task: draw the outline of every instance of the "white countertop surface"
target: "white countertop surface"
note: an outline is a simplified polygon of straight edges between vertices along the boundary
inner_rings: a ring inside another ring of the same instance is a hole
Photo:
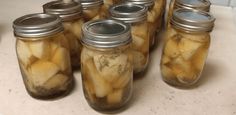
[[[162,43],[152,52],[150,64],[148,71],[144,77],[134,81],[134,90],[133,97],[128,108],[118,114],[131,115],[129,114],[142,115],[220,115],[236,115],[236,88],[236,70],[234,64],[236,64],[236,37],[236,23],[232,7],[212,6],[211,10],[216,19],[215,28],[211,35],[212,35],[212,40],[208,57],[205,68],[202,74],[202,77],[196,87],[192,89],[177,89],[168,85],[162,81],[159,68],[160,58]],[[30,13],[41,12],[42,10],[41,5],[50,0],[1,0],[0,7],[0,115],[93,115],[100,114],[89,107],[83,95],[81,81],[81,76],[79,72],[75,73],[76,85],[75,89],[66,97],[52,101],[47,101],[37,100],[29,96],[26,91],[23,82],[19,69],[15,52],[15,39],[12,33],[12,21],[18,17]]]

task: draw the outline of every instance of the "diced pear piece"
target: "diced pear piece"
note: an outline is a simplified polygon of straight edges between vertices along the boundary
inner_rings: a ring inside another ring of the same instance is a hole
[[[50,89],[56,88],[65,89],[66,88],[65,85],[69,77],[65,75],[61,74],[57,74],[55,75],[45,82],[44,85],[45,88]]]
[[[87,19],[89,19],[89,20],[94,18],[98,13],[99,9],[94,8],[93,10],[89,9],[90,10],[83,10],[84,17]]]
[[[89,100],[93,103],[95,102],[96,98],[95,99],[95,94],[94,87],[92,83],[88,81],[83,81],[85,90],[86,90],[86,94],[88,94],[84,96],[88,96]]]
[[[155,22],[155,12],[153,11],[148,11],[147,14],[147,21],[150,22]]]
[[[178,56],[179,56],[180,53],[178,47],[178,42],[175,40],[171,38],[168,40],[167,41],[164,48],[164,54],[170,57],[174,58]]]
[[[58,48],[57,48],[53,56],[52,55],[52,59],[51,59],[53,63],[55,63],[59,68],[60,66],[60,70],[64,71],[71,66],[70,64],[70,60],[69,51],[68,53],[67,49],[60,47]]]
[[[112,93],[112,88],[110,84],[104,79],[101,77],[96,69],[95,65],[92,59],[90,59],[84,64],[86,64],[85,66],[86,70],[90,70],[88,72],[88,77],[90,77],[92,82],[94,86],[95,93],[97,97],[102,97],[100,98],[107,96],[111,91]]]
[[[79,39],[80,39],[82,34],[81,33],[81,28],[84,22],[83,20],[79,20],[75,22],[72,24],[72,29],[74,33],[77,37]]]
[[[59,67],[55,64],[51,62],[42,60],[39,60],[37,61],[31,65],[30,71],[32,75],[32,79],[34,84],[37,86],[38,86],[42,85],[52,77],[58,72],[59,72]]]
[[[94,61],[96,68],[101,76],[106,80],[110,82],[114,81],[115,80],[119,77],[120,77],[123,72],[124,72],[126,68],[125,69],[128,60],[128,56],[124,54],[111,54],[105,55],[105,54],[103,55],[98,55],[94,56]]]
[[[121,89],[117,89],[119,90],[116,90],[111,93],[107,96],[107,102],[110,104],[119,104],[122,100],[123,94],[123,90]]]
[[[164,78],[168,80],[175,80],[176,79],[175,75],[171,69],[172,68],[170,68],[167,66],[162,64],[161,67],[161,73]]]
[[[50,57],[50,52],[51,54],[50,50],[51,51],[49,42],[45,41],[41,40],[43,41],[33,41],[29,43],[29,46],[31,51],[34,56],[40,59],[49,59]]]
[[[209,40],[210,36],[208,33],[198,34],[193,34],[183,33],[181,34],[184,38],[192,40],[196,42],[209,42],[210,38]]]
[[[132,35],[135,35],[141,37],[143,39],[147,39],[148,29],[147,23],[139,23],[141,24],[137,24],[131,27],[131,31]]]
[[[140,46],[141,48],[144,43],[146,41],[142,38],[138,36],[134,35],[132,36],[133,42],[132,40],[133,44],[132,42],[133,46],[133,48],[138,49],[140,49]]]
[[[208,51],[208,49],[202,48],[198,49],[198,50],[194,55],[192,59],[193,66],[200,72],[201,72],[203,68],[207,57]]]
[[[171,58],[163,54],[162,57],[161,62],[163,63],[161,64],[166,64],[170,62],[171,60]]]
[[[97,52],[93,50],[86,48],[88,47],[83,47],[81,53],[81,62],[84,62],[89,59],[95,57],[93,56],[97,55]]]
[[[31,62],[30,61],[30,57],[31,59],[32,55],[27,43],[23,41],[19,40],[17,42],[17,53],[19,57],[19,60],[26,66],[28,66]]]
[[[192,69],[192,65],[190,61],[187,61],[185,60],[180,56],[176,58],[172,61],[171,60],[172,70],[174,67],[174,71],[175,69],[177,74],[179,70],[179,72],[185,71],[188,71]]]
[[[185,38],[182,38],[179,43],[179,51],[180,51],[182,55],[185,60],[189,60],[195,53],[202,45],[202,43],[196,42],[193,41]]]
[[[133,68],[134,66],[134,71],[140,71],[142,68],[143,70],[143,66],[144,67],[146,63],[145,64],[146,61],[145,56],[140,52],[133,50],[132,53],[134,58],[133,59],[134,64]]]
[[[132,65],[128,64],[126,68],[127,71],[116,80],[112,82],[112,87],[115,88],[123,88],[127,86],[133,76],[133,72],[130,70],[128,69],[132,68],[130,66]]]
[[[50,45],[51,49],[51,53],[54,53],[59,46],[59,45],[53,42],[51,42]]]
[[[179,82],[186,84],[191,84],[195,82],[198,78],[198,75],[200,74],[196,74],[193,69],[190,69],[190,70],[182,72],[181,71],[178,75],[177,73],[177,78]]]

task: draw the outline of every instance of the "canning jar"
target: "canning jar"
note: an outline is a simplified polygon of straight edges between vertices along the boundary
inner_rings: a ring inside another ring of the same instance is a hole
[[[167,16],[168,23],[170,20],[174,10],[180,8],[191,9],[200,10],[204,11],[209,12],[211,3],[210,2],[209,0],[171,0],[168,13],[168,18]]]
[[[26,15],[17,19],[13,23],[14,33],[17,39],[16,42],[16,51],[20,68],[25,86],[29,94],[33,97],[43,99],[47,99],[56,97],[60,96],[69,92],[72,87],[72,82],[73,78],[70,63],[70,57],[68,45],[67,41],[63,34],[63,27],[61,21],[57,16],[46,14],[29,14],[31,15]]]
[[[65,3],[62,1],[55,1],[44,4],[43,7],[44,13],[58,15],[62,20],[64,28],[64,34],[69,44],[70,54],[72,67],[75,69],[79,67],[80,65],[80,57],[82,46],[80,42],[79,42],[81,35],[81,28],[84,22],[82,15],[82,7],[80,3],[71,1],[72,2],[66,3]]]
[[[131,32],[133,41],[132,44],[132,52],[134,57],[134,65],[133,63],[134,69],[134,73],[139,73],[143,71],[144,71],[147,66],[149,58],[149,40],[148,33],[147,14],[147,8],[144,6],[131,3],[124,3],[116,5],[115,5],[111,7],[109,11],[112,19],[123,21],[128,24],[131,24]]]
[[[161,27],[161,22],[163,12],[164,14],[164,9],[166,9],[162,7],[165,6],[162,4],[165,4],[165,0],[127,0],[126,2],[132,3],[140,5],[143,5],[147,7],[148,9],[147,16],[148,28],[149,40],[150,38],[149,42],[150,46],[149,44],[150,50],[153,47],[156,41],[157,35],[156,33],[160,31]]]
[[[187,9],[179,9],[174,11],[173,16],[171,20],[170,25],[165,35],[165,44],[163,50],[161,61],[161,71],[163,80],[169,84],[176,86],[181,86],[186,87],[192,85],[197,82],[203,69],[207,56],[210,44],[210,33],[213,29],[214,23],[215,18],[207,12]]]
[[[81,55],[81,67],[83,88],[84,94],[86,99],[90,106],[96,110],[101,111],[109,111],[118,109],[124,106],[129,100],[132,94],[133,82],[133,68],[132,64],[133,58],[132,53],[131,55],[130,45],[132,41],[131,36],[130,29],[129,25],[119,21],[111,20],[98,20],[96,21],[92,21],[85,23],[82,29],[83,33],[83,37],[81,41],[84,47],[83,47]]]
[[[83,13],[84,19],[86,22],[90,20],[92,20],[103,19],[107,17],[106,9],[103,3],[103,0],[81,0],[82,7],[83,9]]]

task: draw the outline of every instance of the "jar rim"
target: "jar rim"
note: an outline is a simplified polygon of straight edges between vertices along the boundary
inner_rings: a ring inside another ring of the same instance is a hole
[[[114,19],[124,21],[126,23],[134,23],[143,21],[147,19],[147,8],[144,6],[136,4],[130,3],[123,3],[121,4],[116,5],[112,6],[109,10],[110,15],[111,13],[111,18]]]
[[[63,31],[63,27],[61,21],[61,20],[58,16],[47,14],[39,13],[35,13],[37,14],[31,14],[25,15],[14,20],[13,24],[14,34],[17,36],[26,37],[43,37],[55,34],[60,32]]]
[[[132,40],[131,38],[130,25],[127,24],[121,21],[115,20],[107,19],[105,20],[100,20],[90,21],[86,23],[82,26],[82,37],[81,42],[82,44],[92,46],[92,47],[103,48],[107,49],[108,48],[113,48],[129,44]]]
[[[62,1],[51,1],[53,2],[49,2],[43,5],[43,9],[44,13],[52,14],[57,15],[63,20],[61,21],[69,21],[80,18],[82,15],[82,7],[80,3],[72,1],[73,2],[66,3]]]

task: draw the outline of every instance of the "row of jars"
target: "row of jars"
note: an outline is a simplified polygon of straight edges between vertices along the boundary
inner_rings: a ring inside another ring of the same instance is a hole
[[[160,26],[160,22],[154,22],[160,14],[156,14],[163,5],[154,5],[155,2],[151,0],[146,0],[140,5],[142,3],[123,3],[109,7],[109,12],[101,0],[87,1],[86,0],[81,3],[72,1],[68,2],[62,1],[54,1],[43,5],[43,9],[44,13],[32,14],[23,16],[17,19],[13,23],[14,33],[17,39],[16,44],[16,50],[21,72],[23,77],[24,83],[29,94],[33,97],[41,99],[49,99],[68,94],[74,85],[72,69],[81,66],[84,95],[91,107],[97,110],[109,110],[119,108],[127,103],[132,94],[133,72],[138,73],[143,71],[147,65],[149,56],[150,32],[154,38],[155,28],[148,29],[148,25]],[[109,13],[110,20],[100,20],[108,17],[107,12]]]
[[[124,3],[113,6],[109,9],[111,19],[103,20],[98,20],[102,15],[94,16],[99,18],[88,18],[88,16],[81,16],[82,13],[80,4],[76,2],[66,3],[57,1],[48,3],[43,6],[45,14],[36,14],[26,15],[15,20],[13,25],[15,35],[17,38],[16,46],[17,54],[22,74],[26,88],[30,95],[34,97],[43,99],[57,97],[68,93],[73,86],[73,78],[71,65],[76,66],[81,65],[82,80],[84,93],[86,99],[91,107],[99,111],[116,109],[125,105],[132,95],[133,73],[138,73],[143,71],[146,67],[148,62],[151,37],[150,29],[157,26],[149,20],[153,10],[149,11],[149,7],[142,5],[128,3]],[[167,29],[165,36],[165,42],[161,62],[161,71],[164,81],[172,85],[187,86],[194,84],[198,80],[204,65],[209,46],[210,40],[209,32],[213,29],[214,23],[214,18],[206,12],[184,9],[179,9],[174,11],[170,21],[170,25]],[[59,15],[60,18],[56,16],[51,14]],[[155,28],[155,33],[159,28]],[[83,22],[93,20],[86,23]],[[97,10],[88,13],[93,13]]]

